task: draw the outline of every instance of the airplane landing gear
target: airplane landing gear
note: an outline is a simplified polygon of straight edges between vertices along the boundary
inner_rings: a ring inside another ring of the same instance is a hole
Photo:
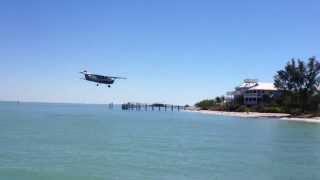
[[[111,88],[111,85],[108,85],[108,88]]]
[[[96,86],[99,86],[99,84],[96,84]]]

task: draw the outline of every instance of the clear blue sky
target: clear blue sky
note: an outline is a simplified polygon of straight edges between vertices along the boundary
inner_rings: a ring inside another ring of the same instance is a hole
[[[223,94],[237,85],[245,78],[257,78],[262,81],[272,81],[275,73],[291,58],[307,58],[311,56],[320,57],[320,0],[295,1],[291,0],[267,0],[263,1],[251,0],[193,0],[110,0],[102,1],[54,0],[50,1],[40,0],[19,1],[13,0],[3,0],[0,7],[0,73],[1,79],[0,100],[96,103],[134,101],[191,104],[201,99]],[[95,73],[125,76],[130,79],[118,81],[111,89],[104,87],[96,87],[93,83],[82,81],[78,72],[84,69]]]

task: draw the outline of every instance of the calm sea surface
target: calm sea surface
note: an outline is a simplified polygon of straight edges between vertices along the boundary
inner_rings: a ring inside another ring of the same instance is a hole
[[[280,121],[268,119],[245,119],[180,112],[123,112],[119,110],[110,110],[104,105],[89,105],[17,103],[0,103],[0,180],[110,180],[114,179],[125,180],[207,180],[211,179],[224,180],[268,180],[272,179],[281,180],[320,180],[320,124],[314,124]]]

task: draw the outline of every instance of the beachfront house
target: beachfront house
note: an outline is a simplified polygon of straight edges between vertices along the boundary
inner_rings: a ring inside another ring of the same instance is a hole
[[[237,104],[252,105],[262,104],[267,103],[276,97],[280,95],[280,91],[275,87],[273,83],[268,83],[258,82],[258,80],[252,79],[246,79],[240,86],[236,87],[234,91],[232,93],[228,93],[228,99],[227,101]]]

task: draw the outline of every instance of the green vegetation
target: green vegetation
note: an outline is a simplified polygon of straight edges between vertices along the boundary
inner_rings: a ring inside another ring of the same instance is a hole
[[[319,100],[319,94],[320,76],[319,78],[320,70],[320,63],[313,57],[309,59],[307,64],[300,60],[296,60],[292,59],[291,62],[288,62],[284,69],[277,72],[277,74],[274,79],[275,79],[275,85],[279,90],[283,91],[283,96],[282,94],[280,105],[285,108],[286,111],[293,114],[297,114],[315,112],[318,110],[320,101]]]
[[[196,106],[196,107],[200,107],[203,110],[212,110],[216,107],[220,107],[221,106],[221,102],[222,102],[220,97],[215,98],[217,99],[211,99],[203,100],[197,103]]]
[[[263,96],[262,103],[252,106],[248,106],[244,105],[243,96],[241,96],[231,102],[227,102],[224,97],[217,97],[214,99],[203,100],[195,105],[201,109],[208,110],[246,112],[252,111],[257,112],[284,113],[289,113],[294,115],[307,114],[320,115],[320,62],[314,57],[310,57],[307,63],[298,59],[298,60],[293,59],[287,63],[284,69],[278,71],[274,77],[274,84],[279,90],[280,96],[275,98],[268,96]]]

